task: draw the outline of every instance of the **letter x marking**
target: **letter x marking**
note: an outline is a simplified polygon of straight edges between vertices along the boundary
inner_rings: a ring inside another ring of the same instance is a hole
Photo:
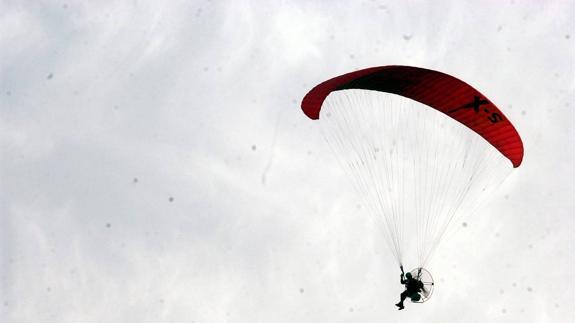
[[[489,102],[488,100],[484,99],[483,100],[478,96],[474,96],[474,101],[461,106],[448,111],[448,113],[453,113],[459,110],[464,109],[472,108],[476,113],[479,112],[479,109],[481,105],[488,104]]]

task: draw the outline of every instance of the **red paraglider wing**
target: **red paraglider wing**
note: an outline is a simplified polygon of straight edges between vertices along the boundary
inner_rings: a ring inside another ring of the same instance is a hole
[[[445,114],[463,124],[480,135],[511,161],[514,167],[518,167],[521,163],[523,158],[523,145],[520,137],[515,128],[499,109],[478,91],[466,83],[450,75],[436,71],[421,68],[406,66],[383,66],[364,69],[335,77],[320,84],[307,93],[302,102],[301,106],[305,114],[312,119],[319,119],[319,114],[324,100],[333,91],[352,89],[358,89],[371,90],[392,93],[409,98],[429,106]]]

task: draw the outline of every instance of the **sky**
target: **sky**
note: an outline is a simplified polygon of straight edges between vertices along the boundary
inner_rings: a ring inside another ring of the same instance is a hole
[[[570,277],[575,260],[574,214],[575,110],[575,1],[168,1],[83,1],[1,0],[0,9],[0,322],[569,322],[575,313]],[[468,217],[441,246],[429,267],[437,284],[432,298],[425,304],[406,304],[406,311],[395,310],[401,288],[398,269],[345,174],[340,170],[317,125],[300,111],[301,98],[316,84],[335,75],[379,65],[411,65],[443,71],[469,82],[496,103],[522,134],[526,158],[478,213]]]

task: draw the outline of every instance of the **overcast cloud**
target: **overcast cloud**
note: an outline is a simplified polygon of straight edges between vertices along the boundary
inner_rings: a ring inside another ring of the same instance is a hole
[[[575,209],[575,132],[575,2],[569,1],[141,1],[0,1],[0,322],[569,322],[575,316],[572,267],[575,263],[574,213]],[[450,73],[472,84],[500,106],[522,135],[526,159],[478,214],[466,219],[467,224],[441,246],[429,268],[438,282],[433,298],[423,305],[409,304],[399,313],[393,305],[401,293],[396,265],[321,136],[319,126],[303,114],[298,106],[304,94],[319,81],[356,69],[389,64],[415,65]]]

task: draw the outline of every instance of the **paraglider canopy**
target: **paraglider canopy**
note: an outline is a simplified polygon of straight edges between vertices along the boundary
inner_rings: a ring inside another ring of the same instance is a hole
[[[436,71],[416,67],[391,65],[387,66],[374,67],[356,71],[332,78],[314,87],[304,98],[301,105],[304,112],[311,119],[319,119],[321,107],[325,99],[331,92],[350,89],[359,89],[386,92],[395,94],[409,98],[429,106],[445,114],[463,124],[481,136],[510,160],[514,167],[518,167],[521,163],[523,158],[523,144],[515,128],[495,105],[481,93],[466,83],[450,75]]]
[[[381,66],[351,72],[322,82],[306,94],[301,105],[303,112],[311,119],[317,119],[323,135],[341,166],[348,174],[367,210],[371,214],[399,265],[417,254],[417,268],[425,268],[450,228],[460,217],[474,215],[485,200],[523,160],[523,144],[514,126],[500,110],[481,93],[463,81],[441,72],[411,66]]]

